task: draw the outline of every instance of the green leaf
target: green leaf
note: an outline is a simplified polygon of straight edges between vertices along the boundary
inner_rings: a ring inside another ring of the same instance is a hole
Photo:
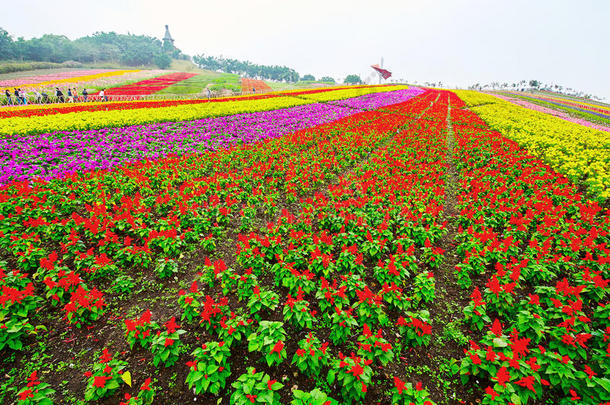
[[[508,345],[506,341],[504,339],[496,337],[496,338],[493,339],[494,346],[499,347],[505,347]]]
[[[335,380],[335,371],[331,370],[329,370],[327,378],[327,382],[330,384],[333,384]]]

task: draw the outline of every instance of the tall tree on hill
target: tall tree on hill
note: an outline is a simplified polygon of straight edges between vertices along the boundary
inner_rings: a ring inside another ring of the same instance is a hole
[[[5,60],[10,59],[14,57],[14,42],[12,38],[8,32],[0,27],[0,59]]]

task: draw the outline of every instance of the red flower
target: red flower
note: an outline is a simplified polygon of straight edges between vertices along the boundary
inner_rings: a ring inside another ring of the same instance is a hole
[[[165,343],[165,347],[172,346],[174,342],[174,340],[170,338],[166,338]]]
[[[19,400],[24,401],[29,398],[33,398],[32,390],[28,389],[25,390],[19,393]]]
[[[172,334],[176,330],[178,326],[175,321],[175,317],[172,317],[169,321],[165,323],[165,325],[167,329],[168,334]]]
[[[361,382],[362,386],[362,392],[365,393],[367,392],[367,387],[364,382]]]
[[[112,357],[108,350],[106,348],[102,350],[104,351],[100,357],[100,361],[101,363],[105,363],[109,362],[112,358]]]
[[[283,350],[284,346],[283,342],[282,341],[278,341],[274,346],[270,352],[269,354],[271,354],[275,352],[277,353],[279,358],[281,358],[281,351]]]
[[[151,381],[152,381],[150,377],[148,377],[145,381],[144,379],[144,384],[142,384],[142,388],[139,389],[142,391],[150,391],[150,387],[149,386]]]
[[[499,395],[492,387],[488,386],[486,389],[486,394],[490,395],[493,401]]]
[[[488,348],[486,354],[486,360],[489,361],[494,361],[496,357],[496,353],[493,350],[491,346],[488,346]]]
[[[509,372],[507,371],[506,367],[503,367],[499,369],[497,373],[496,378],[491,378],[497,380],[499,385],[506,387],[506,382],[510,381],[511,376]]]
[[[417,382],[415,387],[417,391],[421,391],[423,389],[423,385],[421,381],[419,381]]]
[[[503,332],[502,331],[502,326],[499,320],[496,318],[493,323],[493,324],[491,328],[491,332],[498,337],[501,337]]]
[[[94,386],[100,388],[104,388],[106,384],[106,380],[110,379],[112,377],[104,376],[95,376],[94,379]]]
[[[399,394],[402,394],[402,391],[405,390],[405,383],[398,378],[399,377],[394,377],[394,382],[395,386],[397,389]]]
[[[590,380],[593,376],[598,375],[587,365],[585,365],[584,370],[587,375]]]
[[[517,384],[523,387],[527,387],[527,388],[535,393],[536,393],[535,389],[534,389],[533,385],[535,382],[535,377],[533,376],[528,376],[516,381],[516,385]]]
[[[272,385],[278,381],[274,379],[275,380],[269,380],[267,383],[268,386],[268,390],[272,390]]]
[[[359,364],[355,364],[348,372],[348,373],[352,373],[355,377],[359,378],[359,376],[363,374],[364,370]]]

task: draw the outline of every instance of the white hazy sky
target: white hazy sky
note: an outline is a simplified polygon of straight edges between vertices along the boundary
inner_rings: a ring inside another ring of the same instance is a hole
[[[507,82],[532,79],[559,84],[610,99],[610,47],[610,0],[487,0],[310,0],[306,1],[250,0],[193,1],[179,0],[19,0],[3,7],[0,25],[15,37],[37,37],[47,33],[63,34],[72,39],[99,31],[141,34],[163,37],[165,24],[169,25],[177,47],[189,55],[202,53],[246,60],[261,64],[287,65],[302,74],[329,75],[341,80],[348,74],[357,73],[364,79],[371,75],[370,65],[384,58],[384,66],[393,72],[393,78],[421,82],[441,82],[446,86],[466,86],[474,83]]]

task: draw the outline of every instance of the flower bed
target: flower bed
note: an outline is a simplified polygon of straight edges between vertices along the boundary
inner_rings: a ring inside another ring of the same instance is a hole
[[[109,169],[121,164],[148,158],[159,158],[167,155],[200,152],[282,136],[287,133],[328,122],[355,114],[363,110],[404,101],[421,93],[421,89],[413,88],[408,90],[401,90],[358,97],[350,101],[351,108],[322,104],[308,104],[291,108],[194,121],[116,128],[60,134],[45,134],[34,137],[8,138],[0,141],[0,162],[3,168],[0,174],[0,183],[37,177],[48,179],[66,174],[98,169]]]

